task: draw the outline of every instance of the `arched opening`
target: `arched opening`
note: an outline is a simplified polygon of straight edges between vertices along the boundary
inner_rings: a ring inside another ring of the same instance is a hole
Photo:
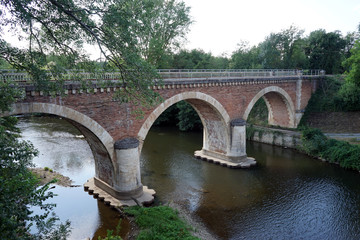
[[[264,89],[257,93],[248,105],[245,111],[243,119],[248,120],[251,111],[260,98],[262,98],[267,106],[268,114],[268,123],[269,125],[285,127],[290,128],[296,128],[295,108],[290,96],[288,95],[286,91],[281,88],[274,86],[268,87]]]
[[[13,105],[12,111],[6,114],[7,115],[34,114],[33,113],[47,114],[57,116],[65,119],[79,130],[85,138],[89,145],[95,161],[95,176],[108,184],[108,185],[113,186],[115,174],[115,165],[113,161],[114,150],[112,137],[108,134],[106,130],[93,120],[85,115],[67,107],[54,104],[42,103],[19,103]]]
[[[179,199],[179,195],[183,195],[189,185],[201,190],[202,186],[196,186],[199,182],[200,172],[202,168],[202,162],[194,159],[194,151],[202,148],[206,148],[223,153],[227,151],[228,132],[226,122],[220,113],[221,111],[225,111],[217,101],[209,96],[201,93],[183,93],[175,96],[165,101],[152,112],[145,121],[139,134],[139,138],[143,144],[140,149],[141,153],[140,161],[141,171],[141,177],[143,184],[148,185],[155,188],[160,197],[160,201],[167,201],[168,198]],[[217,146],[216,139],[223,139],[223,145]],[[191,199],[192,202],[195,206],[199,199]],[[198,129],[200,123],[202,131]],[[198,173],[194,173],[194,169],[197,169]],[[168,197],[163,198],[164,194]],[[212,131],[216,129],[220,131]]]
[[[229,130],[228,125],[230,121],[230,118],[223,106],[215,99],[208,95],[198,92],[186,92],[174,96],[166,100],[161,104],[147,117],[138,134],[138,137],[141,143],[140,147],[140,151],[147,134],[154,123],[165,110],[177,103],[184,100],[194,108],[200,118],[203,125],[203,145],[202,149],[210,152],[214,152],[222,154],[226,154],[229,149]]]

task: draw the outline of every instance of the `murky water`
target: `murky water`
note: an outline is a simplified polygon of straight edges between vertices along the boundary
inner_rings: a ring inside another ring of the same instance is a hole
[[[153,128],[146,137],[141,159],[142,183],[157,191],[157,202],[164,203],[174,201],[188,210],[212,232],[221,239],[360,239],[360,173],[346,171],[335,166],[312,159],[295,151],[262,144],[248,142],[247,153],[257,159],[258,166],[249,170],[230,169],[193,159],[193,151],[201,149],[202,133],[182,133],[170,128]],[[94,165],[89,147],[84,139],[80,138],[80,133],[70,129],[68,123],[52,118],[39,118],[30,120],[22,120],[19,125],[22,129],[24,138],[32,141],[40,151],[40,157],[33,161],[40,167],[48,166],[75,180],[75,184],[82,184],[94,175]],[[55,191],[60,195],[54,199],[58,203],[57,212],[62,220],[70,219],[72,223],[72,239],[82,239],[89,236],[96,239],[100,232],[105,233],[106,229],[115,227],[119,219],[117,213],[94,199],[80,188],[67,188],[55,187]]]

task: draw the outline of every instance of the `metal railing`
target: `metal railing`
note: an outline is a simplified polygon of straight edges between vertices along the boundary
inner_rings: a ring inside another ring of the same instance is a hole
[[[188,69],[159,69],[158,71],[164,80],[169,79],[191,79],[226,78],[231,79],[235,78],[258,77],[296,76],[302,75],[319,76],[326,74],[321,70],[308,70],[286,69],[225,69],[202,69],[198,70]]]
[[[161,77],[164,81],[169,80],[175,81],[176,80],[192,80],[223,79],[237,79],[246,78],[265,77],[263,78],[274,77],[299,76],[321,76],[326,74],[323,70],[308,70],[286,69],[159,69],[158,72]],[[81,80],[86,80],[93,81],[100,80],[104,81],[119,80],[121,76],[120,72],[110,72],[90,73],[82,71],[69,71],[60,75],[60,78],[65,81],[75,82]],[[0,81],[13,81],[21,83],[26,83],[31,82],[31,76],[24,72],[17,72],[13,70],[0,70]],[[57,78],[51,75],[51,77],[54,81]]]

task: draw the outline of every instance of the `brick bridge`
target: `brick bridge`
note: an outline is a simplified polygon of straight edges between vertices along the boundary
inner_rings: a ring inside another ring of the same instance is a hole
[[[323,72],[317,71],[305,72],[294,70],[223,70],[209,71],[164,70],[160,72],[164,80],[164,85],[153,88],[161,94],[164,100],[160,105],[146,111],[143,119],[137,119],[132,113],[135,107],[128,103],[120,103],[113,100],[114,88],[93,88],[94,91],[82,92],[73,85],[69,86],[65,96],[45,96],[40,92],[36,92],[27,87],[25,99],[15,104],[12,111],[5,115],[14,115],[30,113],[41,113],[57,115],[68,120],[82,132],[89,144],[95,159],[96,176],[85,184],[86,189],[113,205],[133,205],[135,199],[140,202],[149,202],[153,200],[154,191],[142,185],[141,180],[139,158],[144,140],[154,121],[170,106],[180,101],[186,101],[195,109],[201,119],[204,128],[202,149],[195,152],[195,156],[222,165],[234,168],[250,167],[256,163],[254,159],[246,156],[245,126],[248,116],[255,103],[262,97],[265,101],[269,112],[268,121],[271,125],[291,128],[295,128],[299,122],[310,97],[316,88],[318,79],[323,76]]]

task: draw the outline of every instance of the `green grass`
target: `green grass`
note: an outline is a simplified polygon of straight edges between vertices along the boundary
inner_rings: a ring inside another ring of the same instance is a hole
[[[191,235],[191,231],[193,231],[190,226],[185,223],[178,215],[178,212],[171,208],[167,206],[158,206],[154,207],[146,208],[136,206],[124,209],[127,214],[135,217],[135,221],[141,230],[137,238],[139,240],[164,240],[187,239],[185,240],[200,239]]]

